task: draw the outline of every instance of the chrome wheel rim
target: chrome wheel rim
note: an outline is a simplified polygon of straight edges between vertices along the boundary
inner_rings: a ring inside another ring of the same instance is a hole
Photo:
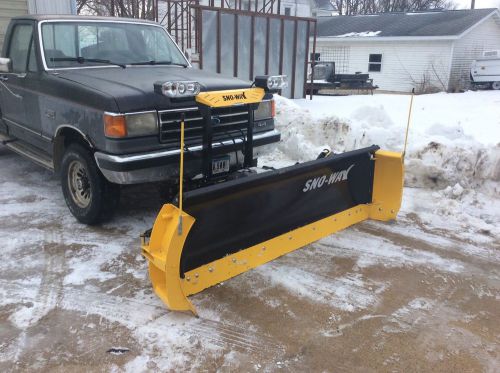
[[[68,171],[68,185],[70,194],[73,200],[78,207],[83,208],[88,207],[91,201],[91,191],[90,184],[86,168],[80,161],[75,160],[70,163]]]
[[[500,90],[500,82],[496,82],[492,83],[492,88],[495,90]]]

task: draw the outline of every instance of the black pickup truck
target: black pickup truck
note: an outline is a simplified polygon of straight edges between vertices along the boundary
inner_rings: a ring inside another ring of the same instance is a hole
[[[256,164],[253,148],[279,141],[280,135],[274,128],[274,103],[268,90],[258,106],[241,104],[210,109],[208,120],[195,100],[196,93],[250,88],[254,83],[194,69],[165,29],[153,22],[120,18],[67,16],[25,16],[13,18],[7,30],[0,65],[0,141],[10,149],[61,175],[62,191],[70,211],[79,221],[89,224],[97,223],[110,216],[119,201],[119,185],[153,182],[175,185],[179,175],[180,135],[180,119],[185,117],[185,178],[209,182],[213,179],[229,177],[237,171]]]

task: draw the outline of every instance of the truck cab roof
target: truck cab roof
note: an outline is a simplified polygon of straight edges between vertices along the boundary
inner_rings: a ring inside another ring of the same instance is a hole
[[[37,22],[44,21],[83,21],[81,22],[90,21],[105,21],[109,22],[112,21],[119,22],[148,23],[157,25],[158,23],[150,20],[129,18],[117,17],[91,16],[60,15],[42,14],[32,14],[14,17],[13,16],[12,20],[32,20]]]

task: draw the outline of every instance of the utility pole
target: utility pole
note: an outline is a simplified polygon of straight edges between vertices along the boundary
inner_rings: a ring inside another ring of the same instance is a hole
[[[475,0],[471,0],[471,9],[475,9]]]

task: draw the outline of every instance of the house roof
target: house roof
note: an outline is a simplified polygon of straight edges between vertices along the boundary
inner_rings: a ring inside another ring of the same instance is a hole
[[[318,20],[317,33],[317,37],[433,37],[458,36],[485,18],[496,12],[498,15],[498,9],[490,9],[459,10],[441,11],[435,11],[404,13],[384,13],[369,15],[347,16],[320,17]]]
[[[335,10],[335,8],[331,2],[330,0],[314,0],[314,2],[316,6],[317,9],[326,10],[331,10],[331,11]]]

